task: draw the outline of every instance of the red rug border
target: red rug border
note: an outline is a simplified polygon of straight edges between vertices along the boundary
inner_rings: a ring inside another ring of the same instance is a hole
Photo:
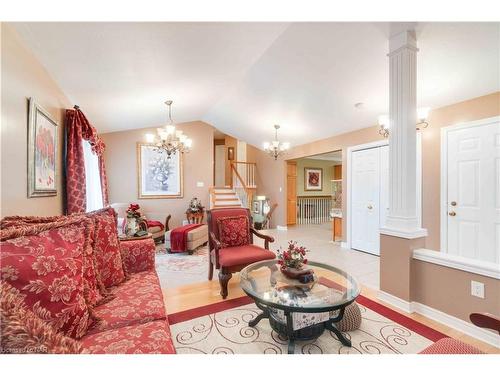
[[[434,342],[439,340],[448,336],[424,324],[419,322],[373,300],[360,294],[355,301],[360,304],[409,329],[414,332]],[[254,303],[254,300],[248,296],[245,296],[236,298],[182,311],[168,315],[169,324],[172,325],[183,322],[203,316],[216,313],[233,308],[239,307],[247,304]]]

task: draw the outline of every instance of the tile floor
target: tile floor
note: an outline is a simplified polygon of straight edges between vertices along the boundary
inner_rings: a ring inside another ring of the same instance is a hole
[[[331,223],[323,224],[301,225],[291,227],[286,231],[279,231],[275,229],[261,231],[275,237],[275,242],[269,245],[273,251],[286,246],[291,239],[306,247],[310,251],[307,256],[309,260],[332,265],[345,271],[356,278],[359,283],[375,290],[379,290],[379,257],[358,251],[341,248],[339,243],[332,243],[331,238]],[[178,254],[158,254],[156,258],[156,268],[163,288],[167,289],[207,281],[208,261],[208,252],[206,248],[199,248],[193,256],[186,253]],[[254,236],[255,243],[263,246],[263,241]],[[217,280],[217,270],[213,278]],[[159,249],[165,245],[159,245]]]
[[[335,266],[345,271],[355,277],[359,283],[366,285],[374,289],[379,289],[379,257],[355,250],[341,248],[339,242],[335,243],[331,241],[332,234],[330,222],[324,224],[298,225],[290,228],[286,231],[281,231],[274,229],[262,231],[276,238],[274,243],[269,246],[274,250],[279,249],[280,246],[285,247],[290,240],[294,240],[305,247],[309,250],[308,259],[319,262]]]

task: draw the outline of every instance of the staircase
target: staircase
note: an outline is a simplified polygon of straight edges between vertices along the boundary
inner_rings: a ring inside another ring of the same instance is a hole
[[[231,186],[219,187],[212,187],[210,190],[210,208],[237,207],[243,207],[250,208],[255,193],[257,188],[255,181],[256,181],[256,164],[252,163],[233,161],[231,164]]]
[[[243,207],[243,205],[235,190],[230,187],[215,187],[210,190],[210,208],[240,207]]]

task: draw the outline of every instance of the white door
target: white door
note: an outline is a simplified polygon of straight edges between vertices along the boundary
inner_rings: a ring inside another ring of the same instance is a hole
[[[446,199],[447,221],[447,252],[453,254],[484,261],[500,263],[499,255],[500,241],[500,124],[499,120],[483,125],[479,125],[453,130],[447,132],[447,195]]]
[[[352,233],[351,248],[379,255],[380,251],[379,244],[379,238],[380,218],[379,214],[380,208],[380,147],[352,152],[352,170],[351,175],[352,181],[351,196],[351,223]]]

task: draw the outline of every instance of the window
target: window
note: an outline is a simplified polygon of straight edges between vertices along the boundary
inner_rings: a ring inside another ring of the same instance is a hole
[[[100,175],[98,156],[92,152],[91,146],[89,142],[83,139],[82,142],[84,153],[84,158],[86,182],[86,208],[87,212],[103,208],[103,202]]]

